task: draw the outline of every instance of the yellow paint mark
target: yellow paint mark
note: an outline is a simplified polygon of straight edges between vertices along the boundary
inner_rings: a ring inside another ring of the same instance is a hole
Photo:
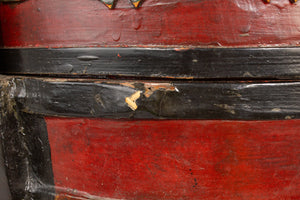
[[[140,91],[138,91],[136,92],[129,97],[127,97],[126,96],[125,101],[132,110],[136,110],[138,107],[136,103],[136,100],[140,98],[140,94],[143,92]]]
[[[140,3],[140,1],[136,1],[138,2],[132,2],[132,4],[133,4],[135,8],[139,8],[138,7]]]
[[[109,4],[103,3],[110,9],[112,9],[113,5],[114,4]]]

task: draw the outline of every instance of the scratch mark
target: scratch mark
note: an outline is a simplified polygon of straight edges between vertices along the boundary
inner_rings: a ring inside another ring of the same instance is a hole
[[[241,34],[238,36],[243,37],[249,37],[251,35],[248,33],[243,33],[245,34]]]
[[[159,116],[161,116],[162,104],[164,99],[166,95],[166,91],[165,91],[160,101],[159,110]]]
[[[98,104],[99,102],[103,108],[106,108],[100,95],[101,94],[97,94],[96,96],[95,94],[95,100]]]
[[[243,77],[255,77],[249,72],[245,72],[243,75]]]
[[[90,55],[81,55],[83,56],[79,56],[76,58],[82,61],[88,61],[97,60],[100,58],[98,56]]]
[[[227,104],[213,104],[216,106],[220,108],[222,108],[227,112],[233,114],[235,114],[234,107],[235,106],[230,106]]]

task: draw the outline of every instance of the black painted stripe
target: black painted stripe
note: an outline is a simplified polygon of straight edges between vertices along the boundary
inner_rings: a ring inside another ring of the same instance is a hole
[[[113,76],[127,76],[138,77],[195,79],[241,79],[245,78],[252,79],[298,79],[300,76],[300,48],[199,48],[183,50],[169,49],[141,48],[71,48],[49,49],[31,48],[29,49],[0,49],[1,73],[10,74],[30,74],[47,75],[51,74],[75,76],[82,75]]]
[[[93,81],[89,80],[45,79],[29,78],[18,78],[13,80],[14,84],[10,94],[14,96],[18,104],[22,108],[24,112],[49,116],[86,117],[100,117],[117,119],[122,118],[145,119],[221,119],[244,120],[265,120],[288,119],[300,118],[300,82],[220,82],[152,82],[130,81],[129,82],[100,80]],[[132,110],[125,99],[140,91],[140,98],[136,98],[137,110]]]
[[[3,147],[3,153],[5,161],[6,173],[11,194],[12,200],[23,199],[32,199],[53,200],[55,195],[54,183],[50,148],[46,126],[43,116],[26,114],[26,113],[17,113],[18,107],[14,112],[10,112],[8,108],[4,107],[1,111],[2,111],[0,128],[2,133],[1,140]]]

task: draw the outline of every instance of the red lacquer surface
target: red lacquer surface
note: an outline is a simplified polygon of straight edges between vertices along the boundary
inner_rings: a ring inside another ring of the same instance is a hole
[[[4,45],[8,47],[61,47],[84,46],[94,46],[159,45],[230,46],[238,46],[299,45],[300,37],[300,5],[292,4],[287,0],[271,0],[271,4],[266,4],[261,0],[145,0],[140,9],[134,9],[128,0],[119,0],[115,9],[110,10],[98,0],[29,0],[19,4],[2,4],[0,8],[0,19]]]
[[[300,120],[272,121],[203,121],[197,120],[139,121],[89,119],[46,118],[51,149],[53,169],[56,187],[60,188],[77,189],[73,191],[83,191],[92,195],[120,199],[238,199],[268,200],[273,199],[300,199]]]

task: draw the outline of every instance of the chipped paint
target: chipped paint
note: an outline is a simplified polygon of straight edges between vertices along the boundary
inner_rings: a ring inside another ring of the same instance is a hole
[[[186,51],[194,48],[190,47],[181,47],[179,48],[174,48],[174,50],[179,52],[182,51]]]
[[[281,109],[279,108],[274,108],[270,111],[275,112],[281,112]]]
[[[120,85],[125,86],[131,88],[135,88],[135,85],[134,87],[133,83],[126,82],[122,82],[121,84],[120,82]]]
[[[126,96],[125,101],[129,107],[133,110],[136,110],[138,107],[136,103],[136,100],[140,98],[140,93],[141,95],[142,91],[138,91],[136,92],[129,97],[127,97]]]
[[[173,84],[169,83],[146,83],[144,84],[145,90],[144,96],[148,98],[156,91],[159,90],[170,91],[174,91],[179,92],[179,91]]]
[[[285,118],[286,120],[290,120],[294,118],[294,116],[290,116],[288,114]]]

